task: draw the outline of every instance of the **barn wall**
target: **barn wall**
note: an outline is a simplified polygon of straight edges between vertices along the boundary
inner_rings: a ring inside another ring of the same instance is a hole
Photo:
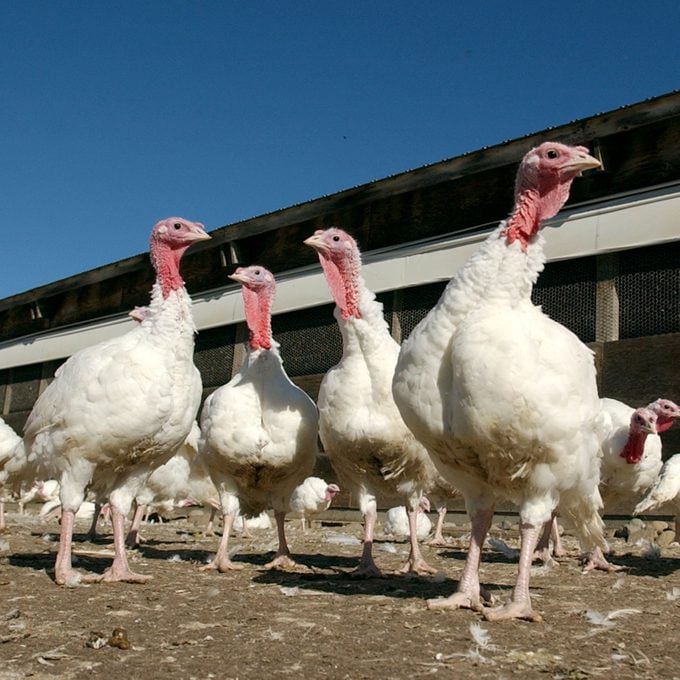
[[[596,351],[600,394],[634,405],[643,405],[661,395],[680,402],[680,246],[679,242],[616,253],[614,266],[609,256],[592,256],[549,263],[535,286],[533,298],[550,316],[570,329]],[[340,359],[342,350],[341,336],[333,315],[333,304],[275,315],[272,325],[287,370],[292,379],[315,400],[322,375]],[[204,397],[231,378],[240,365],[246,333],[245,324],[239,323],[199,332],[196,342],[195,361],[203,379]],[[57,361],[18,367],[0,371],[0,402],[4,419],[19,432],[35,400],[61,362]],[[382,294],[378,295],[393,336],[399,341],[407,336],[438,299],[447,282],[443,281]],[[680,427],[663,434],[667,453],[680,452]],[[607,259],[606,268],[598,261],[603,257]],[[599,286],[603,279],[609,284],[606,288]]]

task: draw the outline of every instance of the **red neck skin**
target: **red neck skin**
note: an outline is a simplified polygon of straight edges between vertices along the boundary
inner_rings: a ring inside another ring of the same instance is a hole
[[[355,253],[348,254],[337,263],[322,253],[320,259],[321,264],[326,276],[328,284],[336,304],[340,310],[342,319],[346,320],[352,317],[358,319],[362,317],[359,308],[359,281],[360,261]]]
[[[620,454],[621,457],[625,458],[628,464],[638,464],[642,458],[644,451],[644,446],[647,435],[645,432],[630,432],[628,439],[623,449]]]
[[[539,211],[539,207],[540,197],[536,191],[530,189],[520,194],[510,217],[507,222],[505,227],[501,232],[500,236],[505,237],[508,246],[518,239],[519,240],[522,251],[526,252],[530,239],[540,230]]]
[[[523,186],[521,176],[518,180],[515,193],[515,204],[512,213],[500,235],[505,238],[508,245],[512,244],[517,239],[520,243],[522,251],[526,252],[530,241],[540,230],[542,221],[550,218],[557,214],[568,198],[571,184],[574,177],[560,181],[554,175],[543,179],[540,183],[538,188],[531,186]]]
[[[153,265],[157,273],[157,277],[164,299],[166,299],[172,291],[180,289],[184,286],[184,282],[180,274],[179,265],[182,256],[190,244],[174,247],[162,242],[156,241],[151,243],[151,250],[150,254]]]
[[[255,292],[246,286],[242,286],[242,291],[244,302],[246,321],[249,331],[249,346],[252,350],[263,349],[268,350],[272,348],[271,315],[272,297],[267,290],[263,289]]]
[[[659,415],[657,421],[656,429],[658,433],[664,432],[671,428],[675,422],[675,418],[663,416],[664,415]]]

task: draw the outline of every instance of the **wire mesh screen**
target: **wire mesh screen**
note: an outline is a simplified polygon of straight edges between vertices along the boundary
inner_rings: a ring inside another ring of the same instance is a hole
[[[532,293],[532,301],[541,307],[549,317],[567,327],[584,342],[593,342],[596,338],[596,257],[586,257],[563,261],[548,263],[540,275]]]
[[[198,334],[195,345],[194,360],[202,379],[204,388],[222,385],[231,380],[234,352],[235,330],[237,326],[231,325],[202,331]]]
[[[435,283],[409,288],[402,291],[401,308],[397,313],[401,329],[401,340],[406,339],[415,327],[437,302],[447,283],[447,280]]]
[[[280,350],[286,371],[291,376],[298,376],[324,373],[338,362],[342,355],[342,340],[337,323],[333,315],[334,305],[330,304],[274,316],[272,323],[273,335],[280,345]]]
[[[586,343],[595,340],[596,287],[595,272],[595,257],[590,257],[561,262],[549,263],[541,274],[533,292],[532,299],[535,304],[539,304],[550,317],[568,327]],[[447,283],[443,281],[407,289],[402,292],[402,308],[397,314],[401,325],[402,339],[406,338],[420,321],[437,302]]]
[[[680,332],[680,253],[680,240],[673,243],[626,251],[619,254],[619,273],[617,281],[620,315],[620,338],[631,338]]]
[[[32,365],[17,367],[11,369],[11,375],[12,387],[9,411],[11,413],[23,411],[30,411],[39,394],[42,364],[34,364]]]

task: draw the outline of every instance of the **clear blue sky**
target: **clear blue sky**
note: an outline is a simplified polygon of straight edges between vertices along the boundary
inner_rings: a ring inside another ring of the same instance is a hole
[[[151,227],[160,218],[175,214],[203,222],[209,230],[406,170],[665,93],[680,87],[680,4],[675,0],[596,2],[401,1],[267,0],[214,1],[142,0],[4,0],[1,11],[0,108],[1,208],[4,231],[0,299],[146,250]]]

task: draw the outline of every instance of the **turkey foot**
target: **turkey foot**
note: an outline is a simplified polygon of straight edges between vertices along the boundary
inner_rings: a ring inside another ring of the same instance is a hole
[[[483,607],[481,601],[479,592],[459,591],[446,598],[442,598],[430,599],[426,601],[427,609],[449,609],[453,610],[462,608],[477,611],[482,611]]]
[[[438,536],[436,534],[433,538],[426,542],[426,545],[434,547],[444,547],[448,545],[443,535]]]
[[[483,618],[488,621],[497,621],[509,619],[518,619],[527,620],[533,622],[542,622],[543,620],[540,614],[536,613],[532,608],[530,602],[518,601],[513,601],[503,606],[495,608],[483,608]]]
[[[127,567],[118,567],[114,564],[108,569],[96,580],[103,582],[117,582],[140,583],[145,583],[153,579],[153,576],[149,575],[144,575],[134,572]]]
[[[58,585],[74,586],[83,583],[95,583],[101,581],[102,576],[98,574],[87,573],[83,574],[73,569],[57,569],[55,572],[55,583]]]
[[[219,558],[215,557],[211,562],[199,568],[199,571],[206,571],[215,570],[221,573],[227,573],[231,571],[236,571],[244,569],[244,565],[236,563],[230,560],[229,557]]]
[[[594,570],[599,570],[609,572],[621,571],[622,567],[617,565],[612,564],[606,560],[600,548],[597,548],[587,555],[587,560],[581,574],[586,574]]]
[[[401,574],[425,575],[438,573],[437,569],[429,565],[423,558],[420,559],[410,560],[401,568],[394,573]]]
[[[541,550],[536,550],[534,553],[533,558],[541,561],[544,567],[550,568],[559,567],[560,565],[553,557],[550,553],[549,547]]]
[[[300,566],[291,558],[289,554],[281,554],[275,556],[273,560],[268,563],[264,565],[264,569],[270,570],[276,568],[291,569],[295,569]]]
[[[464,608],[479,611],[483,610],[482,600],[489,604],[493,604],[494,599],[490,592],[485,588],[480,586],[477,588],[472,588],[464,590],[460,590],[447,598],[439,598],[427,600],[427,605],[428,609],[453,609]]]
[[[377,566],[373,560],[364,560],[362,559],[356,569],[349,573],[352,578],[383,578],[383,573]]]

